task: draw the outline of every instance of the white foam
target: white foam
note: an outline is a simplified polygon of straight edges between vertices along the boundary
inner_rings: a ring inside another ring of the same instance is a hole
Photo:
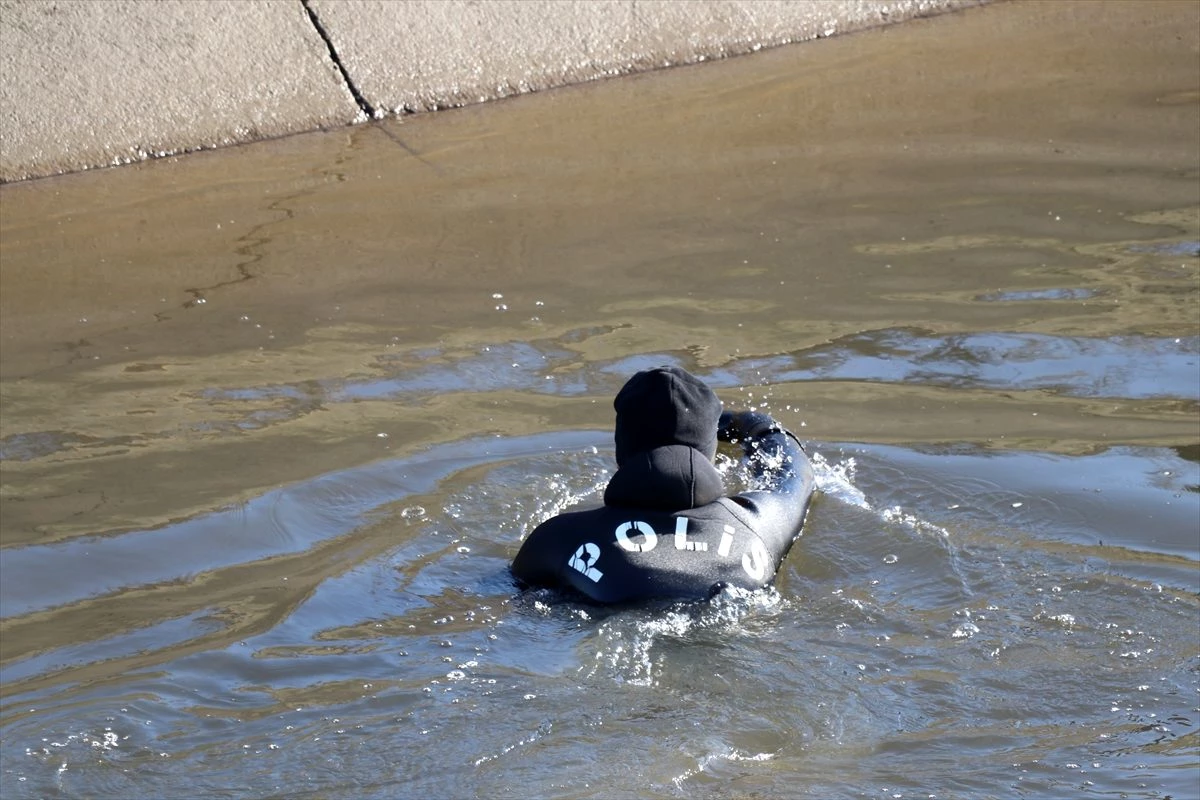
[[[817,488],[824,494],[835,498],[850,505],[867,510],[873,509],[863,492],[854,485],[857,467],[856,461],[852,456],[838,463],[830,463],[819,453],[815,452],[809,455],[814,472]]]

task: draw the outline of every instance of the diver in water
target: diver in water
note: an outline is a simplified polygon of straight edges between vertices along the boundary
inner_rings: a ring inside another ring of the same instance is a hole
[[[814,488],[813,470],[798,440],[766,414],[752,411],[722,413],[720,401],[706,384],[681,368],[663,367],[636,373],[615,396],[617,470],[606,487],[603,507],[560,514],[538,525],[526,538],[512,564],[513,575],[525,586],[573,590],[598,603],[615,604],[658,598],[698,599],[708,597],[728,586],[756,590],[769,584],[801,529]],[[713,464],[718,440],[741,443],[759,488],[727,497],[722,477]]]

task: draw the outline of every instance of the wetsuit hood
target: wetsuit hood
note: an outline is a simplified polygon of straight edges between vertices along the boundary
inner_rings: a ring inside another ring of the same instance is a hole
[[[716,452],[721,403],[709,387],[690,373],[676,367],[662,367],[637,373],[624,386],[613,401],[617,414],[615,437],[618,470],[607,486],[604,499],[606,504],[672,512],[706,505],[724,495],[723,480],[712,462]]]
[[[696,449],[711,462],[716,453],[718,424],[722,404],[709,387],[698,378],[677,367],[661,367],[639,372],[629,379],[613,401],[616,414],[615,439],[617,464],[620,468],[629,457],[658,447],[681,445]]]
[[[704,506],[723,496],[725,487],[721,476],[712,463],[696,449],[680,445],[672,445],[643,452],[628,458],[609,481],[604,494],[605,505],[673,512]]]

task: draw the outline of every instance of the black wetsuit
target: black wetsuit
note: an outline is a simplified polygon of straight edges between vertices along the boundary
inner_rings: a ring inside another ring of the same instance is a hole
[[[528,586],[573,590],[598,603],[613,604],[657,598],[705,598],[725,586],[757,589],[768,585],[801,529],[814,488],[813,470],[797,439],[764,413],[721,414],[718,438],[742,443],[759,489],[724,498],[704,484],[716,472],[702,451],[682,445],[659,447],[629,455],[609,485],[602,508],[561,514],[540,524],[526,539],[511,567],[517,580]],[[621,463],[622,430],[618,428],[618,459]],[[704,502],[692,506],[698,495]]]

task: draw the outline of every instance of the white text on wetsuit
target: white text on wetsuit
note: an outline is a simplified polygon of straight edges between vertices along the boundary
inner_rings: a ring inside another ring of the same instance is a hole
[[[629,552],[650,552],[658,546],[659,537],[650,524],[643,521],[629,521],[617,526],[614,532],[616,545]],[[600,582],[604,573],[596,567],[601,555],[600,547],[592,542],[586,542],[580,546],[568,560],[568,566],[576,570],[594,582]],[[765,547],[759,539],[752,536],[748,552],[744,553],[741,560],[742,568],[750,578],[756,581],[763,581],[767,574],[769,556]],[[703,553],[708,551],[709,543],[690,540],[687,533],[688,519],[684,517],[677,517],[674,535],[674,545],[676,550]],[[724,558],[729,556],[735,533],[734,527],[725,524],[717,549],[717,555]]]

